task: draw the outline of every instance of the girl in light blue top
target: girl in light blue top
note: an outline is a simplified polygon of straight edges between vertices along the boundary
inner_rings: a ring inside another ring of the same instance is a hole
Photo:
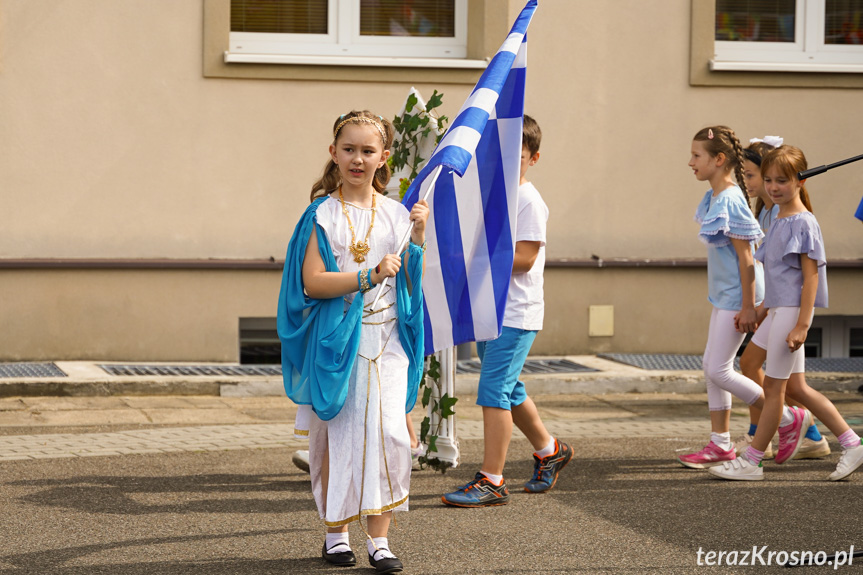
[[[776,218],[778,214],[779,208],[776,204],[771,207],[764,206],[761,210],[756,210],[756,216],[762,231],[766,234],[771,224]]]
[[[809,426],[813,413],[836,435],[843,450],[837,468],[828,478],[834,481],[843,479],[863,464],[863,448],[860,437],[850,428],[829,399],[807,385],[802,375],[804,360],[803,346],[811,323],[815,307],[827,307],[826,257],[821,230],[811,210],[807,191],[796,175],[808,168],[803,152],[793,146],[781,146],[767,154],[762,161],[761,171],[767,191],[780,210],[756,256],[764,265],[766,280],[764,307],[769,309],[769,319],[759,327],[759,332],[766,331],[767,362],[764,381],[765,401],[754,438],[742,456],[709,471],[719,477],[736,480],[763,480],[762,457],[777,428],[780,434],[779,448],[775,460],[779,464],[794,457],[803,440],[803,431]],[[789,425],[781,421],[787,387],[789,397],[809,407],[812,412],[794,407],[794,419]]]
[[[700,130],[694,137],[689,165],[698,181],[707,181],[712,185],[697,208],[695,218],[700,225],[699,238],[707,245],[708,281],[709,302],[713,305],[703,363],[706,380],[712,432],[710,441],[702,451],[679,456],[679,461],[687,467],[702,468],[714,466],[736,458],[730,434],[730,414],[732,394],[750,405],[762,406],[764,397],[761,388],[752,380],[734,371],[733,361],[746,333],[757,327],[756,308],[763,298],[763,281],[760,270],[754,263],[754,243],[764,236],[751,210],[743,176],[743,150],[734,132],[725,126],[714,126]]]

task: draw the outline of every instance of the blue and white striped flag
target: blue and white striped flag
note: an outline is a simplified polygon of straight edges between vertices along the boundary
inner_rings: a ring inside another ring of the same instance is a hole
[[[408,189],[402,202],[410,209],[416,201],[424,196],[433,178],[429,177],[439,165],[443,168],[428,199],[431,212],[426,229],[427,246],[423,284],[425,307],[425,353],[429,354],[461,343],[494,339],[500,335],[513,262],[516,214],[522,139],[526,66],[526,32],[537,5],[537,0],[530,0],[521,12],[507,38],[491,61],[428,162]]]

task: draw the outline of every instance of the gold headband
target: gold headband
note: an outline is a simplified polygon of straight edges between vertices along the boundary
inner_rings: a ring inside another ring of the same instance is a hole
[[[372,118],[361,116],[353,116],[343,120],[338,124],[334,130],[334,139],[336,139],[339,132],[344,125],[350,123],[358,124],[363,123],[371,124],[377,128],[381,135],[384,149],[386,146],[387,139],[385,130],[382,124]]]

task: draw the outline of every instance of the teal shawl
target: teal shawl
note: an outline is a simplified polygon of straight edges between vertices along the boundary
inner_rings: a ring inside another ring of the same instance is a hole
[[[358,294],[346,312],[343,297],[327,299],[314,299],[303,294],[302,267],[306,249],[312,230],[316,232],[320,255],[328,272],[340,271],[325,233],[316,220],[316,210],[326,196],[315,200],[305,211],[295,229],[287,249],[278,304],[277,325],[281,346],[283,380],[287,396],[297,404],[310,405],[321,420],[330,420],[339,413],[346,399],[350,378],[359,347],[363,306],[363,298]],[[421,281],[422,276],[423,250],[410,241],[408,249],[402,256],[402,266],[396,277],[396,295],[398,315],[398,330],[402,346],[409,360],[406,411],[413,409],[423,371],[423,301]],[[412,281],[412,291],[408,295],[406,270]],[[404,265],[406,252],[410,254],[408,265]]]

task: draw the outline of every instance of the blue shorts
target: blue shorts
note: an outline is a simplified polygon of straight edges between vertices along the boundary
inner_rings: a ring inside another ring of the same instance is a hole
[[[513,406],[518,406],[527,399],[524,383],[518,379],[533,342],[538,332],[503,326],[501,335],[497,339],[485,342],[477,342],[477,351],[482,364],[477,395],[477,405],[511,410]]]

